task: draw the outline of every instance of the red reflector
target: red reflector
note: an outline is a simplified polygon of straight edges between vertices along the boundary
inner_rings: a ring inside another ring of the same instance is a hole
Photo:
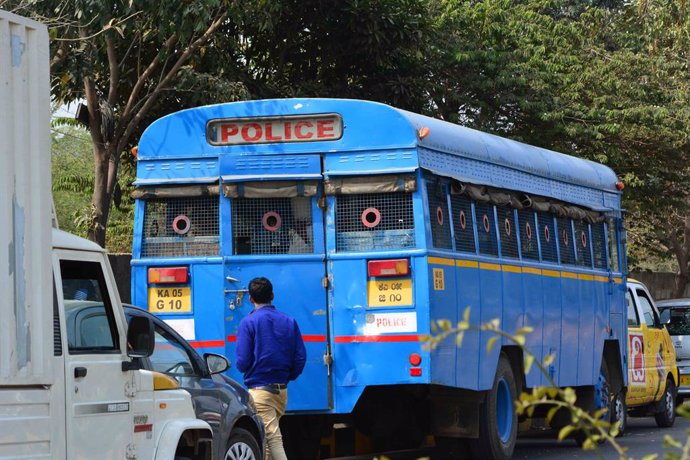
[[[393,259],[391,260],[376,260],[368,261],[368,276],[373,277],[398,276],[409,274],[409,261],[406,259]]]
[[[174,284],[187,283],[189,278],[188,275],[188,271],[187,267],[168,267],[164,268],[148,268],[148,284]]]
[[[414,376],[418,377],[422,375],[422,369],[417,367],[413,367],[415,368],[410,368],[410,376]]]
[[[409,355],[409,363],[413,366],[419,366],[421,363],[422,359],[420,355],[416,353],[413,353]]]

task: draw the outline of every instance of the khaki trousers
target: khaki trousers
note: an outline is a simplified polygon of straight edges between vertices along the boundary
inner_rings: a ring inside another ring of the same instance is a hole
[[[287,389],[280,390],[279,394],[274,394],[268,391],[256,389],[249,389],[249,393],[253,398],[257,409],[257,413],[264,423],[266,434],[266,442],[267,446],[265,460],[287,460],[283,445],[279,422],[280,419],[285,412],[288,398],[287,393]]]

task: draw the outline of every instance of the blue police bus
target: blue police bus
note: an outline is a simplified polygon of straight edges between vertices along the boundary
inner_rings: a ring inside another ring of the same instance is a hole
[[[509,459],[515,444],[518,420],[513,404],[520,392],[552,381],[576,388],[579,404],[592,410],[620,400],[627,382],[624,232],[621,217],[621,184],[606,166],[369,101],[326,99],[283,99],[227,103],[184,110],[158,119],[145,130],[138,145],[132,273],[132,302],[164,318],[198,348],[234,359],[238,323],[253,309],[246,293],[249,280],[262,275],[273,280],[276,306],[298,320],[309,355],[303,375],[289,386],[286,444],[297,443],[302,459],[317,451],[319,437],[330,435],[335,422],[367,435],[378,449],[414,447],[433,434],[438,444],[466,438],[478,458]],[[473,327],[498,318],[502,329],[510,333],[531,326],[524,348],[541,359],[553,354],[547,377],[534,368],[524,372],[523,349],[504,339],[489,350],[490,332],[468,331],[460,348],[451,339],[428,351],[420,340],[438,320],[460,321],[468,306]],[[228,374],[242,382],[242,376],[233,368]]]

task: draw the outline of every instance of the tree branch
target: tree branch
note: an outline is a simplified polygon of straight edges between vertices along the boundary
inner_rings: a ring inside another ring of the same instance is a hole
[[[110,33],[105,35],[106,48],[110,74],[109,79],[108,104],[112,107],[114,106],[117,100],[118,91],[118,85],[120,77],[120,73],[118,63],[115,46]]]
[[[141,119],[155,103],[162,90],[166,88],[176,75],[182,65],[187,62],[194,52],[202,45],[207,42],[227,17],[227,12],[223,12],[209,27],[203,34],[186,48],[164,77],[150,94],[143,105],[134,116],[129,115],[134,102],[131,95],[128,102],[128,106],[123,113],[118,128],[118,135],[123,126],[126,126],[123,134],[115,137],[118,141],[117,151],[120,152],[124,150],[129,138],[137,126]],[[150,65],[145,72],[148,76],[154,70]],[[137,83],[137,87],[143,80],[143,75]],[[158,63],[161,61],[156,57]],[[140,91],[141,87],[137,89]]]

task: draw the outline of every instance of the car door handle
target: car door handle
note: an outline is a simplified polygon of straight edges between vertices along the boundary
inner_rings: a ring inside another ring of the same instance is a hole
[[[75,367],[74,372],[74,377],[77,378],[82,378],[86,376],[87,374],[87,368],[83,367]]]

